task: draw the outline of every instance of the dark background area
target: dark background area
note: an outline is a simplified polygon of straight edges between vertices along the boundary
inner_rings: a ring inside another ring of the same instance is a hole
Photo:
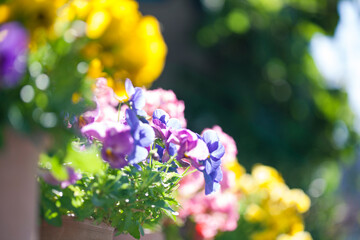
[[[198,132],[204,128],[219,124],[224,131],[233,137],[237,144],[239,161],[249,171],[256,162],[275,167],[283,176],[289,187],[296,187],[308,191],[310,183],[316,178],[324,178],[327,183],[324,196],[312,200],[313,204],[307,217],[307,227],[311,232],[314,239],[339,239],[338,231],[330,228],[336,215],[335,210],[338,180],[342,167],[355,161],[354,151],[357,140],[350,121],[352,114],[348,106],[346,93],[340,90],[328,90],[309,53],[309,43],[314,33],[319,32],[332,35],[338,21],[337,0],[301,1],[255,1],[215,0],[211,1],[175,0],[162,1],[140,1],[140,10],[144,15],[151,14],[159,19],[168,48],[168,54],[165,69],[160,78],[153,84],[152,88],[172,89],[180,99],[185,101],[185,116],[188,121],[188,128]],[[345,141],[339,141],[334,133],[345,127],[349,134]],[[219,8],[215,3],[222,3]]]

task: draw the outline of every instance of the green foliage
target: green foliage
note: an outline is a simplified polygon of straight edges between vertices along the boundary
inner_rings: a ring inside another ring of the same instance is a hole
[[[49,223],[55,225],[61,224],[61,216],[74,214],[78,220],[89,218],[99,223],[103,222],[107,223],[116,228],[118,234],[123,233],[129,233],[135,238],[139,239],[144,233],[143,226],[155,226],[164,215],[168,216],[174,219],[177,213],[174,209],[178,207],[177,201],[173,198],[172,193],[177,187],[181,175],[174,172],[167,172],[172,162],[162,163],[154,160],[152,163],[140,163],[141,171],[133,166],[127,166],[121,170],[111,168],[107,166],[103,172],[91,173],[84,173],[82,179],[62,190],[59,186],[52,186],[39,179],[42,193],[41,206],[41,216]],[[70,152],[67,158],[77,157],[77,153]]]

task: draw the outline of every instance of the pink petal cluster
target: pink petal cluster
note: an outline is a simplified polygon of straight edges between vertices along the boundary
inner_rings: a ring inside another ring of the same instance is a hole
[[[160,88],[160,89],[151,90],[147,90],[144,92],[146,101],[145,107],[143,108],[150,117],[156,109],[161,109],[168,113],[171,118],[177,118],[180,122],[182,127],[186,127],[186,120],[184,116],[184,112],[185,108],[184,101],[178,100],[175,94],[172,90],[165,90]]]
[[[99,114],[96,119],[95,121],[97,122],[108,121],[117,121],[118,116],[118,112],[115,107],[119,104],[119,101],[115,98],[115,94],[112,88],[107,85],[107,80],[104,78],[99,78],[96,84],[95,95],[99,110]]]
[[[184,219],[191,217],[194,221],[196,225],[197,239],[213,239],[219,231],[232,231],[236,229],[239,217],[238,208],[238,195],[232,191],[235,186],[235,175],[236,174],[222,166],[223,180],[221,183],[221,191],[212,194],[208,196],[201,194],[205,184],[204,179],[201,172],[197,172],[188,175],[181,180],[179,189],[178,190],[178,199],[183,208],[179,212],[180,218]],[[222,159],[223,163],[237,161],[236,157],[237,151],[235,141],[228,135],[222,131],[221,127],[215,125],[211,130],[215,130],[219,137],[220,141],[225,148],[225,154]]]
[[[218,192],[208,196],[206,196],[199,194],[189,200],[187,204],[183,206],[183,215],[191,216],[196,224],[195,228],[199,239],[213,239],[217,235],[218,231],[234,231],[237,227],[237,223],[239,218],[238,209],[238,201],[237,196],[229,192],[225,193]]]
[[[115,94],[112,88],[107,85],[107,80],[104,78],[99,78],[96,83],[96,88],[94,89],[94,93],[95,97],[94,100],[96,104],[96,109],[88,111],[83,114],[80,119],[80,128],[90,123],[95,122],[116,122],[118,118],[118,112],[116,108],[120,102],[115,98]]]

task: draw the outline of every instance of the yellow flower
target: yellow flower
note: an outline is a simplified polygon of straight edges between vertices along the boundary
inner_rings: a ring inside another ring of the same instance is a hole
[[[259,222],[265,219],[266,215],[265,211],[262,209],[256,204],[252,203],[247,208],[245,214],[245,219],[250,222]]]
[[[284,181],[280,174],[274,168],[267,166],[261,165],[257,165],[253,168],[252,173],[253,177],[254,177],[261,187],[270,188],[277,184],[278,183],[283,183]]]
[[[90,62],[88,72],[88,76],[93,79],[95,79],[99,77],[103,77],[104,75],[103,71],[103,67],[100,60],[96,58],[95,58]]]
[[[49,29],[55,21],[56,17],[56,12],[58,8],[62,6],[65,2],[65,0],[54,0],[50,1],[46,0],[18,0],[12,1],[8,5],[10,9],[12,19],[18,19],[22,20],[26,27],[32,31],[34,31],[39,28]]]
[[[153,16],[142,16],[138,9],[138,3],[133,0],[92,0],[88,1],[78,0],[74,0],[69,6],[69,18],[80,19],[87,23],[86,33],[87,37],[93,40],[85,48],[83,52],[85,56],[90,60],[98,58],[105,70],[113,76],[114,82],[114,87],[116,92],[121,92],[126,78],[130,78],[135,86],[144,86],[148,87],[162,72],[167,52],[167,48],[160,31],[160,27],[158,22]],[[97,76],[92,75],[94,77],[101,77]]]
[[[248,174],[243,174],[245,175],[241,176],[238,182],[240,188],[242,192],[246,195],[248,195],[253,194],[259,191],[259,187],[256,181],[255,180],[252,176]]]
[[[310,198],[300,189],[292,189],[288,191],[288,192],[285,199],[286,203],[290,205],[294,205],[300,213],[302,213],[306,212],[310,208],[311,202]]]
[[[311,235],[307,232],[301,231],[303,232],[299,232],[293,235],[283,234],[282,234],[275,239],[277,240],[312,240],[312,239]]]
[[[224,168],[234,173],[236,181],[237,181],[241,178],[240,177],[244,175],[246,171],[244,167],[238,163],[237,159],[233,160],[235,161],[231,161],[224,163]]]
[[[7,21],[8,17],[9,19],[10,13],[10,8],[6,5],[0,5],[0,23],[2,23],[6,21]]]
[[[301,213],[306,212],[309,208],[311,203],[309,198],[301,189],[289,189],[280,174],[274,168],[257,164],[253,169],[252,174],[243,174],[238,181],[243,197],[243,204],[248,203],[244,216],[245,220],[252,222],[259,222],[263,225],[264,229],[259,232],[256,232],[251,235],[252,240],[264,240],[268,239],[287,240],[311,240],[311,235],[304,231],[304,225]]]

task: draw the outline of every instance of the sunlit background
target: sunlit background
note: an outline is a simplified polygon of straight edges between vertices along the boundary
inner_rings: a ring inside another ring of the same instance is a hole
[[[12,101],[0,101],[0,124],[10,124],[13,129],[29,133],[39,129],[55,136],[53,146],[47,153],[52,157],[65,157],[60,148],[66,149],[74,134],[81,125],[89,105],[95,106],[91,90],[96,92],[95,79],[103,76],[103,87],[127,99],[124,85],[125,79],[130,78],[135,86],[144,87],[147,102],[145,108],[150,116],[157,107],[163,107],[184,126],[198,133],[207,128],[215,130],[226,150],[222,167],[224,180],[218,194],[207,196],[197,194],[204,189],[204,180],[196,174],[184,177],[176,196],[181,205],[177,225],[165,218],[161,225],[168,239],[175,240],[187,239],[298,240],[360,240],[360,150],[359,145],[360,123],[360,0],[136,0],[51,1],[23,0],[14,1],[0,0],[0,24],[18,20],[21,24],[0,25],[0,54],[9,55],[9,59],[0,59],[0,65],[9,62],[14,71],[8,77],[6,72],[0,72],[1,96]],[[46,158],[38,164],[55,176],[66,171],[59,163],[46,167]],[[111,102],[107,114],[119,119],[120,112],[115,109],[119,102]]]
[[[282,175],[289,186],[303,189],[311,198],[312,203],[309,212],[305,214],[305,226],[314,239],[359,239],[359,187],[358,183],[359,155],[357,151],[360,111],[360,5],[359,1],[291,0],[249,0],[245,1],[225,0],[178,1],[174,0],[150,1],[139,1],[142,13],[155,15],[159,19],[165,40],[168,46],[168,55],[163,74],[154,84],[153,88],[160,87],[173,90],[186,103],[185,114],[189,127],[197,131],[218,124],[235,139],[238,150],[238,160],[249,171],[256,162],[275,167]],[[217,237],[221,239],[236,239],[230,233]]]

